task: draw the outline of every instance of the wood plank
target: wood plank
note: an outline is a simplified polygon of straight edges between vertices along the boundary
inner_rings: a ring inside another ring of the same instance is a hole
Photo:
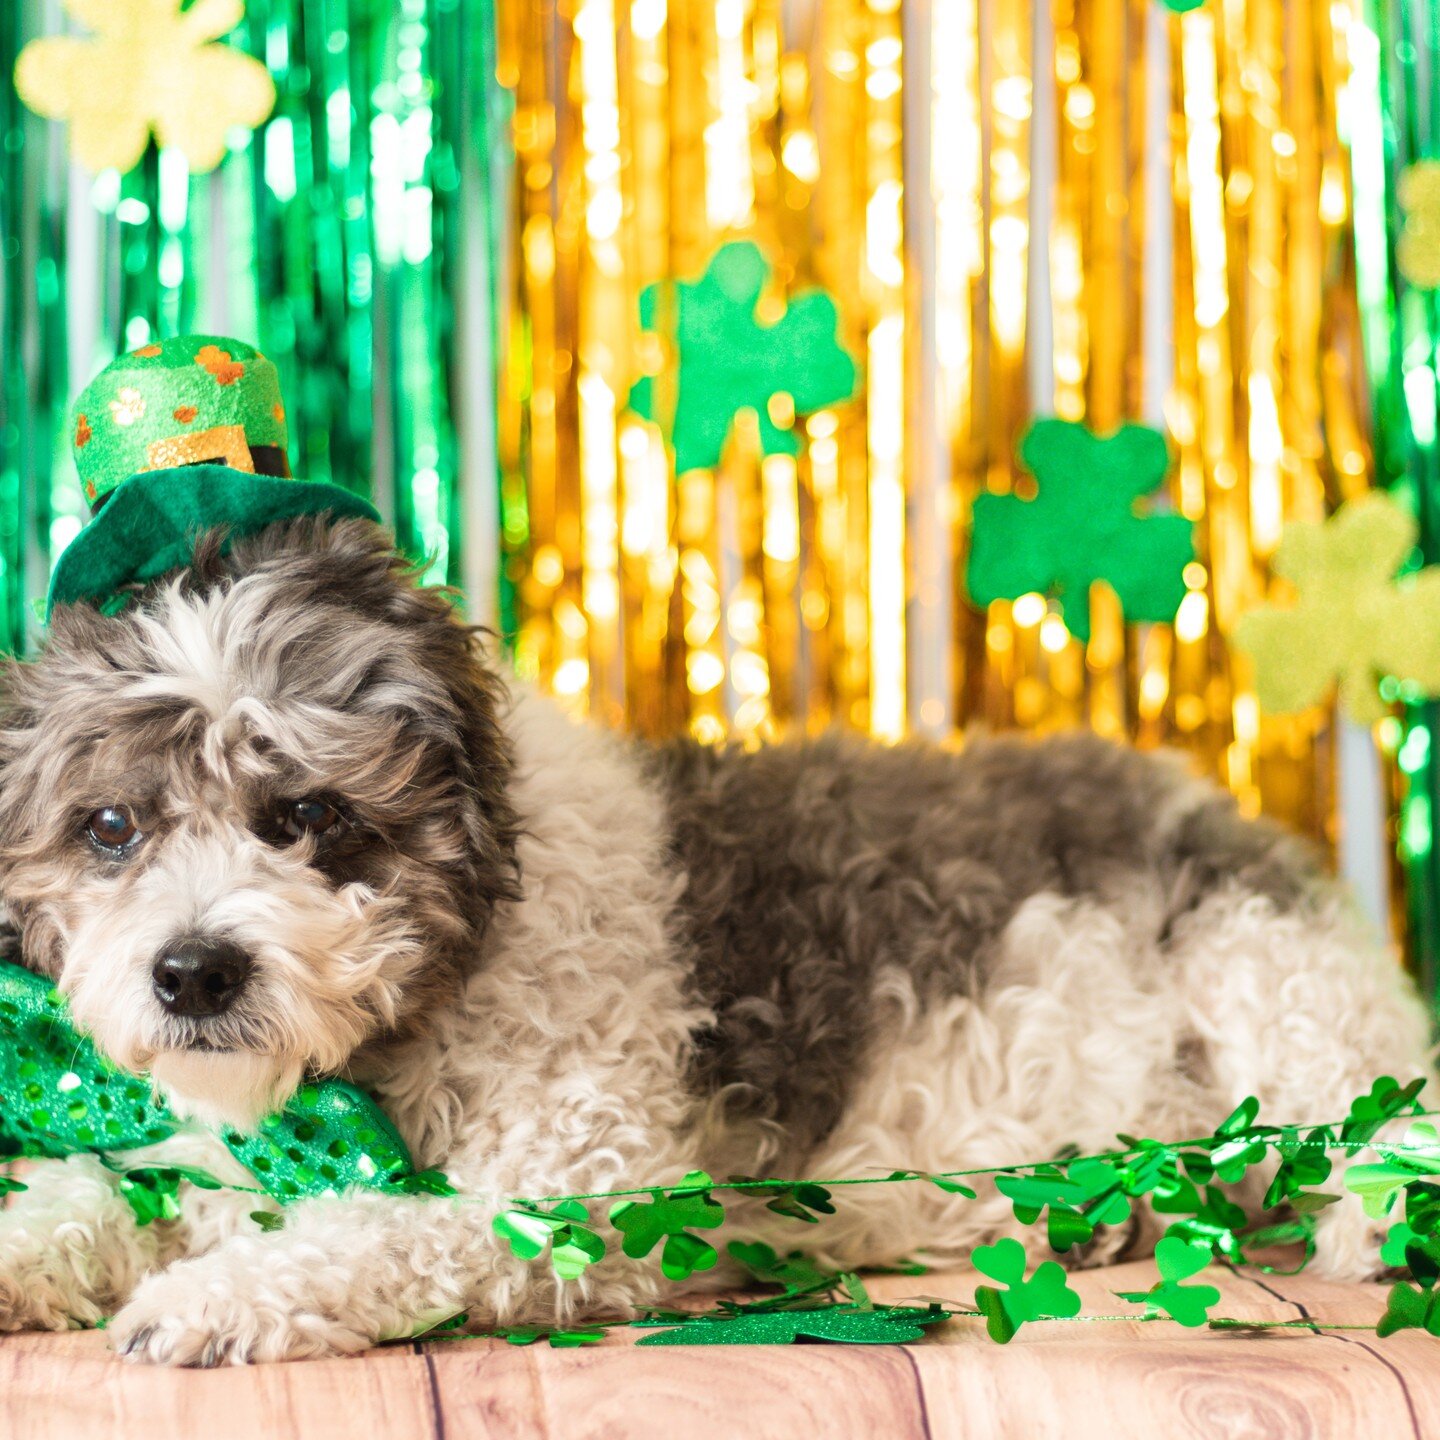
[[[154,1440],[166,1436],[196,1436],[208,1440],[256,1440],[293,1435],[316,1439],[362,1436],[367,1440],[420,1440],[437,1435],[427,1361],[411,1350],[383,1348],[363,1358],[199,1371],[167,1369],[122,1362],[107,1349],[104,1334],[91,1331],[60,1335],[14,1335],[0,1340],[0,1440]]]
[[[488,1341],[429,1347],[445,1440],[531,1440],[539,1435],[559,1440],[708,1440],[743,1435],[748,1440],[792,1440],[811,1435],[828,1440],[923,1440],[927,1433],[916,1374],[903,1347],[750,1346],[637,1348],[632,1344],[565,1350],[533,1345],[522,1349]]]
[[[116,1361],[97,1332],[0,1338],[0,1440],[144,1439],[193,1433],[203,1440],[356,1440],[681,1440],[799,1440],[952,1440],[977,1435],[1044,1440],[1214,1437],[1261,1440],[1334,1434],[1440,1436],[1440,1340],[1410,1331],[1383,1341],[1362,1332],[1216,1332],[1118,1320],[1030,1325],[1008,1347],[994,1346],[972,1321],[959,1321],[912,1347],[635,1347],[641,1332],[618,1332],[600,1347],[567,1351],[472,1340],[383,1348],[359,1359],[195,1372],[135,1366]],[[1348,1323],[1374,1323],[1384,1307],[1385,1286],[1340,1286],[1312,1277],[1236,1275],[1216,1270],[1224,1314],[1253,1319],[1289,1319],[1305,1313]],[[1111,1291],[1148,1288],[1154,1264],[1142,1261],[1072,1276],[1091,1313],[1127,1314]],[[874,1277],[869,1288],[878,1301],[933,1295],[970,1304],[977,1277],[957,1273]]]

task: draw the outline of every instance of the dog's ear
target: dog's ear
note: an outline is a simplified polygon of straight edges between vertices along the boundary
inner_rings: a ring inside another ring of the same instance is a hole
[[[298,521],[259,541],[236,545],[232,561],[241,571],[283,565],[287,594],[332,611],[337,602],[366,623],[364,633],[389,635],[391,641],[376,649],[357,701],[398,716],[400,746],[425,754],[415,773],[417,816],[422,796],[426,807],[420,846],[429,862],[453,876],[455,898],[475,930],[482,929],[495,901],[518,897],[516,842],[519,825],[509,793],[513,759],[501,717],[507,698],[504,682],[486,662],[482,631],[461,619],[458,596],[447,588],[419,585],[415,568],[394,550],[393,542],[380,527],[358,518],[333,522],[323,519]]]

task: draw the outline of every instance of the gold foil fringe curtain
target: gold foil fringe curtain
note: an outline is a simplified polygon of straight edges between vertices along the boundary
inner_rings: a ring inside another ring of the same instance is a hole
[[[1287,519],[1312,519],[1369,481],[1348,228],[1351,178],[1343,142],[1354,1],[1217,0],[1180,15],[1151,0],[1054,0],[1048,7],[989,0],[500,0],[500,80],[515,91],[516,190],[501,412],[506,560],[517,589],[517,664],[578,710],[646,732],[748,739],[846,722],[888,739],[917,731],[943,736],[971,722],[1039,731],[1073,724],[1193,750],[1242,800],[1323,834],[1332,808],[1327,730],[1316,719],[1264,717],[1224,635],[1263,592],[1265,564]],[[1096,587],[1092,640],[1083,648],[1039,594],[974,610],[962,588],[970,502],[982,490],[1025,492],[1014,444],[1031,417],[1049,413],[1105,431],[1133,419],[1165,429],[1175,454],[1169,502],[1195,523],[1197,554],[1174,626],[1123,627],[1114,597]],[[754,239],[776,267],[772,317],[794,290],[820,285],[835,297],[862,379],[855,399],[799,420],[800,455],[761,457],[755,424],[739,421],[720,467],[674,477],[661,432],[626,409],[631,383],[674,362],[638,324],[640,290],[666,278],[696,279],[722,242]]]

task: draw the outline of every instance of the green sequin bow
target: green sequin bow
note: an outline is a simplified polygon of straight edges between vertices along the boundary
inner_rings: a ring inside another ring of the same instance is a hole
[[[63,997],[44,979],[16,965],[0,962],[0,1157],[60,1157],[78,1153],[106,1154],[137,1149],[165,1140],[178,1125],[147,1080],[115,1068],[69,1021]],[[259,1188],[281,1204],[356,1187],[405,1192],[417,1181],[406,1145],[374,1101],[352,1085],[334,1078],[303,1085],[283,1112],[266,1118],[253,1135],[226,1128],[219,1133],[232,1154],[254,1175]]]

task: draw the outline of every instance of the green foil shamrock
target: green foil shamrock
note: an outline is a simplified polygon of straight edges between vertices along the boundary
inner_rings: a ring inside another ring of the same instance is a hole
[[[772,324],[760,323],[755,313],[772,270],[761,249],[752,242],[732,242],[716,251],[700,281],[647,286],[640,298],[641,327],[664,336],[674,349],[673,398],[656,396],[667,384],[650,376],[641,379],[631,390],[630,405],[639,415],[667,426],[674,451],[676,473],[717,466],[735,415],[743,410],[756,413],[763,454],[797,454],[799,446],[793,429],[778,422],[770,407],[773,397],[788,396],[788,410],[801,415],[850,398],[855,386],[856,364],[836,339],[840,319],[833,299],[818,290],[793,295],[783,316]]]
[[[718,1253],[708,1242],[688,1232],[690,1228],[713,1229],[724,1223],[724,1209],[708,1192],[713,1179],[701,1170],[685,1175],[679,1187],[666,1191],[655,1191],[650,1201],[621,1200],[610,1211],[611,1222],[623,1236],[623,1252],[634,1259],[646,1256],[663,1240],[661,1269],[671,1280],[684,1280],[697,1271],[710,1269],[717,1263]]]
[[[58,1157],[84,1152],[99,1154],[137,1149],[167,1139],[177,1124],[146,1079],[119,1070],[70,1024],[64,1000],[48,981],[17,965],[0,962],[0,1155]],[[302,1086],[283,1113],[266,1118],[253,1135],[226,1128],[220,1137],[266,1193],[281,1203],[356,1187],[409,1190],[413,1169],[404,1142],[374,1102],[349,1083],[331,1079]],[[150,1192],[136,1213],[142,1218],[167,1218],[179,1179],[194,1180],[198,1172],[143,1166],[126,1174],[132,1185]]]
[[[1115,591],[1127,622],[1172,620],[1186,592],[1183,570],[1193,556],[1191,522],[1176,514],[1137,514],[1138,501],[1161,487],[1170,464],[1164,435],[1145,426],[1127,425],[1103,439],[1079,424],[1051,418],[1036,420],[1020,443],[1020,458],[1036,479],[1035,498],[984,493],[975,499],[967,587],[972,601],[979,606],[1033,592],[1054,594],[1070,631],[1083,642],[1090,639],[1090,587],[1103,580]]]
[[[1209,1309],[1220,1301],[1220,1291],[1211,1285],[1189,1285],[1182,1283],[1206,1268],[1212,1258],[1210,1246],[1200,1243],[1191,1243],[1171,1235],[1159,1241],[1154,1255],[1162,1279],[1147,1292],[1116,1292],[1122,1299],[1146,1305],[1148,1318],[1163,1312],[1183,1326],[1193,1328],[1206,1324]]]
[[[1008,1343],[1024,1323],[1050,1317],[1069,1318],[1078,1314],[1082,1304],[1080,1296],[1068,1286],[1064,1269],[1055,1261],[1046,1261],[1038,1265],[1030,1278],[1025,1278],[1026,1256],[1024,1245],[1012,1238],[1004,1238],[992,1245],[977,1247],[970,1258],[975,1269],[1007,1287],[1002,1290],[983,1285],[976,1288],[976,1307],[986,1316],[988,1334],[998,1343]]]
[[[1274,572],[1292,582],[1299,596],[1290,608],[1263,606],[1242,617],[1233,639],[1253,659],[1257,694],[1262,708],[1276,713],[1303,710],[1326,699],[1337,677],[1343,709],[1356,721],[1366,725],[1384,717],[1388,708],[1379,686],[1386,676],[1399,682],[1395,697],[1418,699],[1440,693],[1440,566],[1396,579],[1417,541],[1416,521],[1388,494],[1373,492],[1344,503],[1323,525],[1298,523],[1287,526],[1274,560]]]

